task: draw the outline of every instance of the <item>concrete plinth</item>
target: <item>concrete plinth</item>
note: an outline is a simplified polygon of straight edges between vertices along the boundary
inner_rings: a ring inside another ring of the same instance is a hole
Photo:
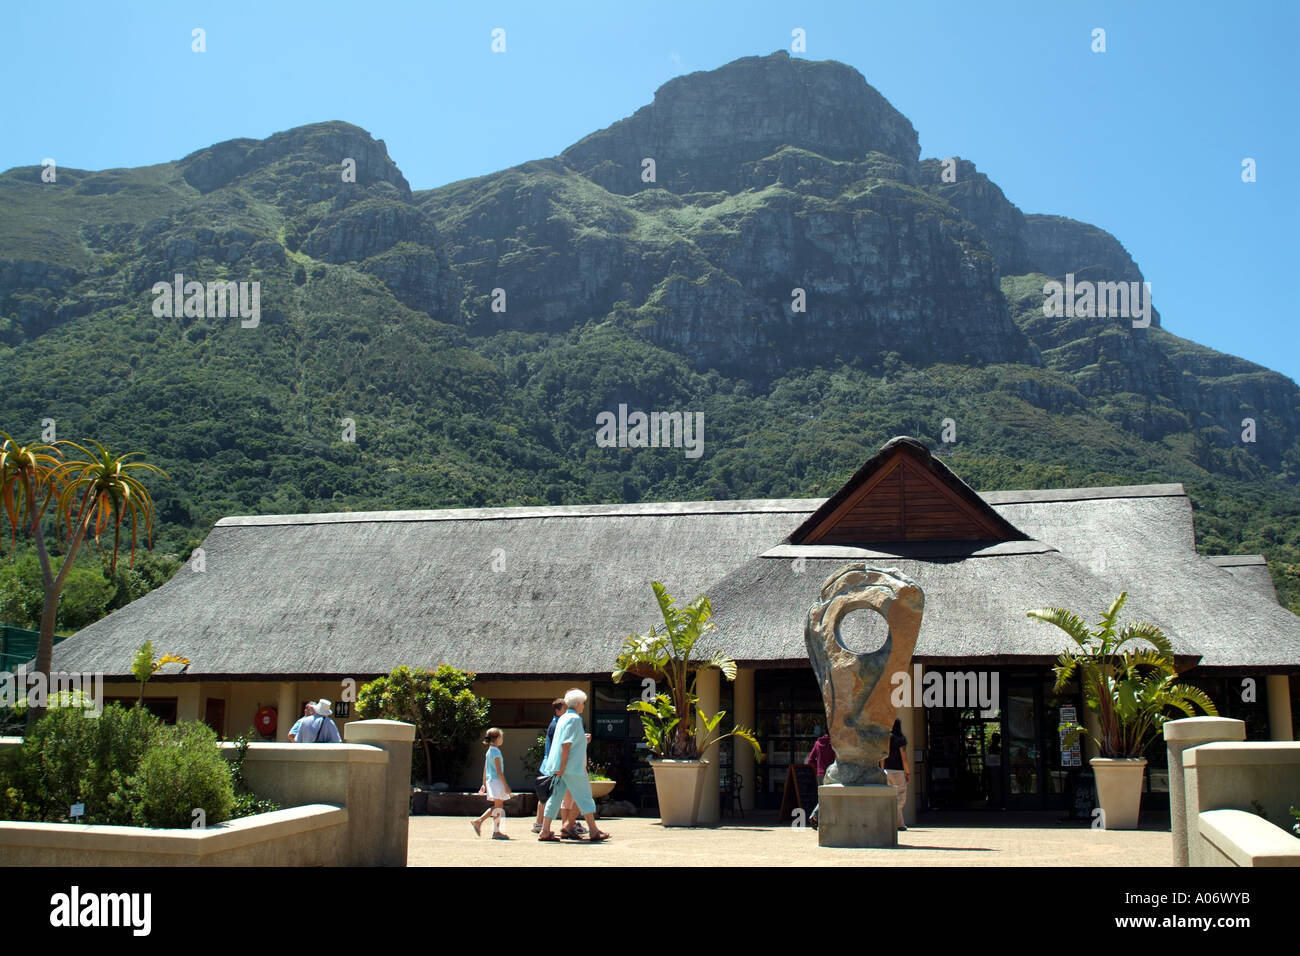
[[[1180,867],[1188,867],[1190,842],[1197,838],[1197,833],[1188,831],[1185,772],[1185,751],[1208,743],[1227,741],[1245,741],[1245,725],[1243,721],[1227,718],[1205,716],[1172,720],[1165,723],[1163,733],[1167,743],[1167,757],[1173,864]]]
[[[879,848],[897,846],[897,791],[890,785],[848,786],[833,784],[818,787],[818,842],[820,846],[831,847]]]

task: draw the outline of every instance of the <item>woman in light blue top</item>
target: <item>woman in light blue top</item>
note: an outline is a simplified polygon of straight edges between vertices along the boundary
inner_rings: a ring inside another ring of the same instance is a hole
[[[558,816],[566,793],[571,793],[580,812],[585,816],[589,830],[589,842],[602,842],[610,838],[609,834],[600,830],[594,818],[595,806],[586,769],[586,734],[581,718],[588,697],[583,691],[572,689],[564,695],[568,709],[557,725],[551,750],[543,764],[542,771],[555,777],[554,788],[545,808],[542,831],[538,839],[543,842],[560,842],[551,832],[552,821]],[[578,839],[577,835],[571,832],[562,831],[563,836]]]

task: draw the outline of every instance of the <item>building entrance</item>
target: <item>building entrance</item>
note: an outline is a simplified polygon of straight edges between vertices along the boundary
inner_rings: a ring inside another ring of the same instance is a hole
[[[1067,799],[1083,762],[1077,747],[1062,754],[1060,747],[1061,706],[1075,707],[1076,716],[1082,712],[1076,688],[1057,695],[1052,674],[1000,671],[998,675],[999,696],[993,708],[972,707],[926,707],[925,790],[922,805],[929,809],[1067,809]]]

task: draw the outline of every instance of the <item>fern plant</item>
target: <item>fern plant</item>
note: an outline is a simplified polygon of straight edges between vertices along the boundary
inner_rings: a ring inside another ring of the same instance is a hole
[[[1171,641],[1156,625],[1133,621],[1118,627],[1118,617],[1127,599],[1127,592],[1122,592],[1092,631],[1075,613],[1061,608],[1046,608],[1027,611],[1027,616],[1052,624],[1066,633],[1077,646],[1063,651],[1054,670],[1056,677],[1055,692],[1062,692],[1077,673],[1087,706],[1099,716],[1100,734],[1095,736],[1079,723],[1062,725],[1067,732],[1061,748],[1070,748],[1085,731],[1094,739],[1103,758],[1142,758],[1151,739],[1176,712],[1177,716],[1196,717],[1196,707],[1209,716],[1219,715],[1213,701],[1200,688],[1178,682]]]

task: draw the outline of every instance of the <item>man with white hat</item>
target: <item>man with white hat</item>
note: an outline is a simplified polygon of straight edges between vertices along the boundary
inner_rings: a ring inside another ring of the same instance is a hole
[[[315,717],[304,719],[298,737],[298,743],[341,743],[342,739],[337,727],[332,719],[332,701],[322,698],[315,704]]]

